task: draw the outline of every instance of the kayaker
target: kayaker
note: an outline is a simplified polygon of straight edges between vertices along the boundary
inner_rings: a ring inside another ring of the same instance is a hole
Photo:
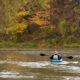
[[[54,51],[53,55],[50,57],[50,60],[62,60],[62,57],[60,56],[58,51]]]

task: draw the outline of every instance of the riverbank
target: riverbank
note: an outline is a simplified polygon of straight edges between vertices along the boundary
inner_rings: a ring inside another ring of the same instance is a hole
[[[55,45],[48,43],[29,43],[23,42],[25,43],[21,43],[7,42],[1,42],[0,44],[0,48],[12,48],[10,47],[14,48],[12,47],[18,48],[16,47],[21,48],[80,48],[80,44],[78,43],[65,44],[61,45],[61,46],[57,44]]]

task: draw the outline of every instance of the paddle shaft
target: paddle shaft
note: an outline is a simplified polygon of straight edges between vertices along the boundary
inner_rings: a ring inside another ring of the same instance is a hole
[[[49,54],[45,54],[41,53],[40,56],[51,56]],[[72,56],[68,56],[65,58],[71,59],[74,57]]]

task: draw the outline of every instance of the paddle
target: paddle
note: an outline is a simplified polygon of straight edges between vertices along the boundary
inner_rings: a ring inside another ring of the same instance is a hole
[[[41,53],[40,56],[49,56],[49,54],[47,54]],[[73,59],[73,56],[68,56],[65,58],[72,59]]]

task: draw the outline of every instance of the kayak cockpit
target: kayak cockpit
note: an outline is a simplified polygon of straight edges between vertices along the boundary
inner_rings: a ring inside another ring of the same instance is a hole
[[[62,60],[51,60],[51,62],[62,62],[64,60],[60,59]]]

